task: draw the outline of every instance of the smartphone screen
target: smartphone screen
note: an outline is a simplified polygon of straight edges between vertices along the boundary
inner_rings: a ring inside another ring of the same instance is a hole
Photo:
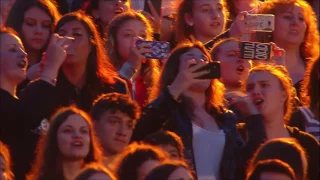
[[[209,71],[207,72],[209,73],[202,76],[196,78],[198,79],[213,79],[220,78],[221,76],[220,66],[220,62],[209,62],[211,63],[207,63],[209,64],[201,68],[194,72]]]
[[[266,60],[270,59],[271,51],[271,45],[268,43],[251,42],[245,41],[241,41],[243,42],[239,42],[240,53],[239,54],[239,58],[243,59],[254,60]]]
[[[145,43],[151,46],[152,52],[153,53],[145,53],[144,56],[148,59],[164,59],[168,58],[170,51],[170,44],[168,42],[162,41],[153,41],[139,40],[136,42],[136,46],[139,46],[139,44],[144,43]]]
[[[272,14],[248,14],[247,17],[254,17],[253,19],[246,23],[250,24],[248,25],[252,24],[256,24],[258,25],[254,26],[249,27],[250,30],[266,32],[272,32],[274,30],[275,16]]]

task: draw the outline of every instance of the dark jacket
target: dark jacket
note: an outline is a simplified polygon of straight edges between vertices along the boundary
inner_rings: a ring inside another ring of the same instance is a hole
[[[318,180],[320,171],[319,166],[319,144],[317,140],[311,135],[302,131],[295,127],[286,126],[287,131],[288,130],[290,137],[291,137],[297,140],[306,152],[307,157],[308,161],[308,179],[311,180]],[[238,130],[240,133],[243,139],[247,139],[246,130],[247,132],[248,126],[249,125],[241,123],[243,124],[238,124]],[[249,161],[253,155],[252,153],[251,157],[247,157]],[[255,149],[253,152],[257,151]],[[243,175],[240,176],[244,176],[244,173]]]
[[[47,82],[41,81],[41,88],[37,88],[30,91],[26,89],[29,93],[21,92],[19,99],[14,98],[10,93],[0,88],[0,141],[2,141],[9,146],[11,152],[11,156],[13,164],[13,171],[15,175],[15,179],[19,180],[23,180],[25,174],[30,170],[32,159],[33,161],[34,152],[39,136],[39,134],[32,132],[39,126],[43,116],[38,112],[42,109],[46,109],[50,108],[49,104],[43,103],[36,103],[40,97],[43,102],[47,102],[50,98],[50,96],[47,96],[43,93],[48,91],[54,87]]]
[[[181,108],[182,104],[173,99],[168,90],[165,90],[159,97],[145,108],[142,117],[138,122],[133,134],[132,140],[141,141],[148,135],[161,129],[172,131],[180,136],[184,144],[184,152],[185,158],[193,170],[196,171],[193,150],[193,145],[192,141],[193,137],[192,123],[190,119],[186,116],[186,112]],[[222,179],[229,180],[236,179],[235,175],[238,163],[242,153],[246,152],[242,150],[248,148],[244,143],[238,134],[236,128],[236,122],[237,120],[233,113],[229,111],[225,111],[221,114],[216,116],[211,112],[210,114],[215,117],[219,126],[224,132],[226,136],[226,142],[220,168],[221,175]],[[261,115],[254,115],[248,119],[254,130],[259,132],[262,136],[255,136],[249,144],[250,145],[257,143],[260,144],[264,139],[263,128],[263,120]]]

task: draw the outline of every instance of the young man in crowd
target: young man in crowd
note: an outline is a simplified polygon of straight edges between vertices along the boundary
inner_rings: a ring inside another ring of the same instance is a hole
[[[135,102],[127,95],[116,93],[102,94],[94,103],[91,113],[94,122],[95,130],[97,136],[99,140],[103,150],[104,156],[103,163],[108,169],[113,169],[112,165],[114,160],[125,148],[129,144],[136,122],[140,117],[140,109],[139,105]]]

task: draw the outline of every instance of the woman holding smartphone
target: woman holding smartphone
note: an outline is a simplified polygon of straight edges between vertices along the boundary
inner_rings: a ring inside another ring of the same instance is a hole
[[[146,107],[142,116],[138,122],[133,135],[133,140],[142,140],[146,136],[161,129],[172,131],[178,134],[181,138],[185,146],[184,153],[185,158],[192,169],[197,172],[194,177],[212,179],[234,179],[238,157],[245,155],[241,153],[250,152],[250,147],[254,149],[264,138],[262,122],[262,118],[253,104],[248,101],[246,119],[252,129],[257,135],[249,140],[247,151],[243,151],[243,143],[236,130],[236,116],[226,109],[224,105],[224,85],[217,79],[198,79],[198,77],[208,74],[208,71],[194,72],[207,65],[212,61],[205,47],[199,42],[194,43],[184,43],[175,48],[170,55],[161,75],[160,86],[158,90],[158,98]]]

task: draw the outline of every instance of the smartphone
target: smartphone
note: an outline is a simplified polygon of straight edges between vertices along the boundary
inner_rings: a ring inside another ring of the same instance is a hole
[[[145,43],[150,45],[152,50],[152,53],[145,53],[144,56],[148,59],[164,59],[168,58],[170,51],[170,44],[168,42],[162,41],[153,41],[139,40],[136,42],[136,46],[137,46],[142,43]]]
[[[239,58],[243,59],[254,60],[263,60],[265,61],[270,59],[271,53],[271,45],[268,43],[251,42],[247,41],[242,41],[240,42],[239,43],[239,50],[240,48]]]
[[[246,16],[250,17],[254,17],[253,19],[247,22],[248,25],[252,24],[256,24],[258,25],[249,28],[249,30],[251,30],[263,32],[270,32],[274,31],[275,16],[272,14],[249,14]]]
[[[199,79],[214,79],[219,78],[221,77],[220,66],[220,62],[218,62],[214,61],[216,62],[211,62],[209,63],[205,66],[201,68],[194,72],[208,71],[208,74],[203,75],[199,77],[196,78]],[[190,66],[192,66],[196,65],[194,64],[192,65]]]

